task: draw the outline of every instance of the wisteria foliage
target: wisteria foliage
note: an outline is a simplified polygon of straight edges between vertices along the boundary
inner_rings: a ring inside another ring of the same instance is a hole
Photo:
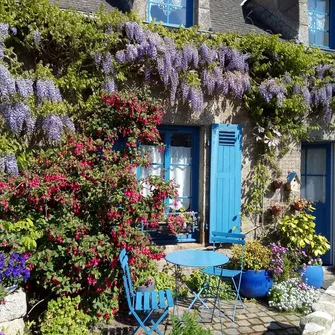
[[[127,36],[131,43],[128,44],[125,49],[118,50],[115,55],[115,62],[126,65],[131,62],[142,62],[144,71],[145,81],[149,81],[153,73],[157,73],[159,77],[165,86],[170,92],[170,99],[171,103],[175,102],[178,91],[180,91],[183,101],[189,103],[194,111],[199,112],[203,110],[204,94],[216,94],[231,95],[237,99],[242,99],[243,95],[250,89],[250,83],[247,60],[249,56],[238,51],[222,47],[217,50],[208,46],[204,43],[198,48],[190,44],[183,45],[183,48],[178,48],[173,40],[167,37],[163,38],[159,34],[143,29],[137,22],[128,22],[123,24],[120,29],[124,29]],[[190,71],[198,72],[202,73],[201,78],[201,86],[192,84],[187,82],[186,75]],[[101,57],[98,53],[95,57],[98,64],[101,62]],[[208,66],[214,63],[218,65],[212,70],[208,69]]]

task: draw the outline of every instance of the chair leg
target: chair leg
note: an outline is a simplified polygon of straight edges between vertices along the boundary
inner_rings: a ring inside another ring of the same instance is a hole
[[[168,307],[164,312],[155,323],[150,317],[153,312],[154,311],[151,311],[145,315],[145,317],[143,320],[139,317],[137,313],[132,313],[139,324],[139,325],[132,333],[132,335],[133,335],[141,328],[144,330],[145,334],[149,335],[153,333],[154,331],[160,335],[163,335],[161,331],[159,330],[158,326],[166,316],[168,314],[169,310]],[[145,321],[146,323],[149,319],[152,325],[151,328],[145,326]]]

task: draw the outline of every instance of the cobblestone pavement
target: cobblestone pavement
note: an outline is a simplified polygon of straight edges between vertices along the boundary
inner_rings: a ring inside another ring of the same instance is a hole
[[[203,328],[210,328],[214,335],[225,334],[229,335],[250,334],[258,335],[262,334],[267,335],[289,335],[300,334],[302,333],[299,326],[300,320],[300,314],[294,314],[282,313],[269,309],[268,305],[257,302],[247,302],[245,312],[243,309],[239,309],[235,318],[235,322],[233,322],[226,316],[222,317],[222,331],[218,316],[214,317],[213,322],[201,322]],[[111,334],[128,334],[127,330],[122,331],[122,328],[126,327],[130,327],[134,325],[131,318],[123,319],[115,322],[109,331],[105,330],[103,333],[104,335]],[[159,327],[163,333],[167,335],[171,332],[171,322],[170,319],[162,323]],[[187,309],[184,307],[179,307],[178,315],[181,315]],[[203,313],[199,313],[199,317],[204,319],[206,315]],[[226,312],[228,306],[223,305],[222,307]]]

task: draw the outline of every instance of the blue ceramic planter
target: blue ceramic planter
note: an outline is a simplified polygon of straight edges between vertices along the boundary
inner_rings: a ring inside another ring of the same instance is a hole
[[[253,271],[255,270],[245,270],[242,275],[240,291],[241,295],[247,298],[260,298],[266,296],[273,284],[272,278],[271,278],[269,273],[265,270]]]
[[[302,277],[302,280],[309,285],[315,288],[321,288],[322,285],[324,280],[324,273],[321,265],[308,265],[304,274]]]

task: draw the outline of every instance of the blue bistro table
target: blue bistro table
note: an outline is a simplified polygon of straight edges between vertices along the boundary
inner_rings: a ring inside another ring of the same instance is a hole
[[[227,263],[229,259],[226,255],[216,252],[212,251],[200,250],[182,250],[167,254],[165,258],[167,262],[175,265],[176,287],[176,305],[178,309],[178,290],[181,285],[186,283],[182,283],[180,274],[181,274],[180,267],[191,267],[198,268],[212,266],[221,266]],[[200,295],[195,292],[190,291],[194,294],[194,298],[188,308],[189,309],[191,308],[198,299],[202,304],[202,305],[209,309]]]

